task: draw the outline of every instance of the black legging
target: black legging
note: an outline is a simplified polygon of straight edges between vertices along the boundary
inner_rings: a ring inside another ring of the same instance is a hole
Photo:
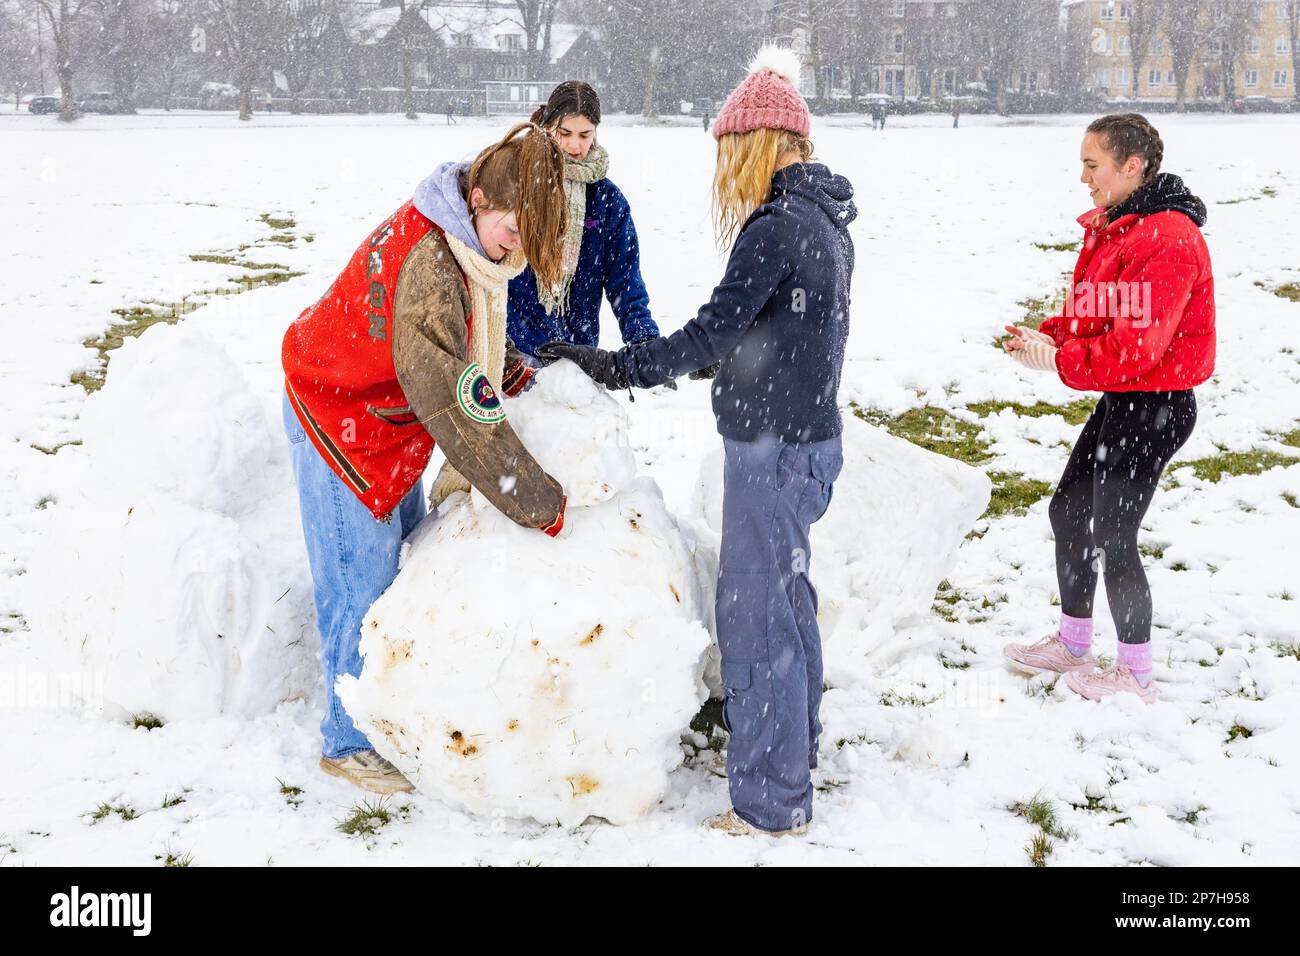
[[[1049,513],[1056,543],[1056,565],[1063,612],[1073,617],[1091,618],[1099,570],[1104,577],[1109,605],[1120,642],[1137,645],[1150,640],[1152,600],[1137,545],[1138,527],[1150,504],[1165,466],[1192,433],[1196,418],[1196,402],[1192,390],[1165,392],[1105,392],[1082,430],[1050,504]]]

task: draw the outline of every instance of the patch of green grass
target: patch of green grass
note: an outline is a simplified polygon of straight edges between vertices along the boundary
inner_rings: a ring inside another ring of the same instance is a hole
[[[1053,803],[1037,794],[1028,802],[1015,802],[1007,809],[1013,814],[1024,818],[1032,825],[1037,827],[1044,835],[1058,839],[1067,840],[1074,836],[1073,832],[1060,826]]]
[[[189,257],[191,261],[217,264],[230,265],[236,264],[237,260],[235,256],[226,254],[206,254],[191,254]]]
[[[137,729],[142,728],[148,730],[158,729],[164,726],[164,721],[156,715],[146,712],[142,712],[132,716],[131,721],[133,729]]]
[[[1138,546],[1139,554],[1157,561],[1162,560],[1168,545],[1163,542],[1148,542],[1140,542]]]
[[[185,802],[185,798],[183,794],[165,795],[161,805],[161,809],[169,809]]]
[[[1234,724],[1229,730],[1227,740],[1229,742],[1238,739],[1245,739],[1253,736],[1253,732],[1248,728],[1240,724]]]
[[[193,865],[192,857],[190,853],[178,854],[169,848],[166,847],[163,854],[153,856],[155,860],[161,860],[164,867],[189,867]]]
[[[1278,656],[1287,657],[1292,657],[1300,662],[1300,643],[1284,643],[1280,641],[1275,641],[1269,645],[1275,652]]]
[[[902,695],[889,691],[880,697],[879,702],[882,706],[908,706],[923,707],[937,702],[942,695],[931,698],[923,698],[914,694]]]
[[[945,410],[929,405],[909,410],[895,417],[875,409],[864,409],[854,403],[850,405],[855,415],[865,421],[884,428],[891,434],[909,441],[927,450],[971,464],[982,464],[992,458],[988,443],[979,438],[982,429],[977,425],[958,418]]]
[[[1175,471],[1190,467],[1197,478],[1216,483],[1227,477],[1260,474],[1276,467],[1283,467],[1300,462],[1300,458],[1271,450],[1257,448],[1245,452],[1223,451],[1216,455],[1175,463],[1170,470],[1171,479],[1176,484]]]
[[[274,230],[283,230],[296,228],[297,224],[293,218],[279,218],[275,217],[270,213],[264,213],[259,216],[259,220]]]
[[[1270,198],[1276,198],[1277,194],[1276,188],[1271,186],[1261,187],[1260,193],[1264,196]]]
[[[1040,832],[1035,834],[1030,843],[1026,845],[1025,850],[1031,864],[1036,867],[1045,867],[1048,859],[1054,850],[1054,842],[1044,833]]]
[[[1081,241],[1075,240],[1076,241],[1052,242],[1037,242],[1031,243],[1034,247],[1044,251],[1069,252],[1078,252],[1081,246]]]
[[[92,825],[116,813],[124,822],[135,819],[139,814],[128,804],[111,805],[107,803],[101,803],[95,810],[88,812]]]
[[[1010,514],[1021,516],[1027,513],[1028,508],[1041,499],[1052,494],[1054,487],[1051,483],[1026,478],[1019,472],[1000,472],[992,471],[987,473],[993,484],[992,494],[989,506],[982,518],[995,518]]]
[[[354,806],[349,814],[337,824],[337,829],[348,835],[373,836],[384,826],[391,822],[392,816],[383,799],[373,802],[368,800]]]
[[[1059,414],[1069,425],[1081,425],[1090,417],[1096,405],[1096,399],[1082,399],[1065,405],[1056,405],[1040,401],[1032,405],[1025,405],[1020,403],[998,400],[970,403],[966,407],[981,417],[997,414],[1009,407],[1017,417],[1037,418]]]
[[[275,271],[250,275],[231,277],[230,281],[240,286],[240,291],[248,291],[256,287],[277,285],[303,275],[303,272],[295,271]]]
[[[957,623],[959,619],[954,608],[962,599],[961,594],[955,590],[947,579],[941,581],[936,591],[932,607],[935,614],[949,623]]]
[[[100,366],[91,371],[75,373],[71,378],[72,383],[80,385],[88,392],[96,391],[103,385],[110,352],[122,346],[127,339],[138,337],[154,325],[163,324],[173,324],[186,314],[197,308],[201,304],[187,299],[177,303],[167,304],[154,302],[111,311],[119,318],[99,336],[83,340],[84,346],[97,350]]]
[[[1300,302],[1300,283],[1287,283],[1273,290],[1274,294],[1285,299],[1295,302]]]

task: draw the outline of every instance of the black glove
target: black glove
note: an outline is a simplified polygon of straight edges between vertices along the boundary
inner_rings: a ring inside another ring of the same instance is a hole
[[[619,372],[614,361],[615,353],[595,347],[575,344],[561,341],[550,341],[537,348],[535,354],[548,364],[559,359],[568,359],[576,364],[593,380],[611,390],[619,390],[630,387],[626,377]]]
[[[688,374],[688,378],[696,381],[713,379],[717,374],[720,369],[720,361],[711,365]]]

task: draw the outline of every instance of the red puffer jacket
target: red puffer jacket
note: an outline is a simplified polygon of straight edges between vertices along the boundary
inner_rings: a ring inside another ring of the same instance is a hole
[[[1209,253],[1199,228],[1205,222],[1205,207],[1174,175],[1162,174],[1113,210],[1093,210],[1078,219],[1086,232],[1063,315],[1044,321],[1040,331],[1052,336],[1059,348],[1055,362],[1062,381],[1074,389],[1109,391],[1156,391],[1189,389],[1204,382],[1213,372],[1216,352],[1214,285]]]

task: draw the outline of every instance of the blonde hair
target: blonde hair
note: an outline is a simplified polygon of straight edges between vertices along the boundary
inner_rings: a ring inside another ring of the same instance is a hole
[[[564,189],[564,159],[552,137],[536,124],[522,123],[512,128],[501,140],[480,152],[474,162],[461,173],[460,191],[467,199],[475,188],[482,188],[487,210],[510,210],[516,213],[522,248],[527,261],[539,278],[551,286],[562,278],[563,239],[567,222],[567,201]]]
[[[724,248],[730,246],[740,228],[752,213],[770,197],[771,183],[778,157],[787,151],[796,150],[805,163],[813,157],[813,145],[808,139],[788,130],[761,128],[750,131],[724,134],[718,140],[716,167],[713,188],[712,209],[716,220],[719,244]]]

